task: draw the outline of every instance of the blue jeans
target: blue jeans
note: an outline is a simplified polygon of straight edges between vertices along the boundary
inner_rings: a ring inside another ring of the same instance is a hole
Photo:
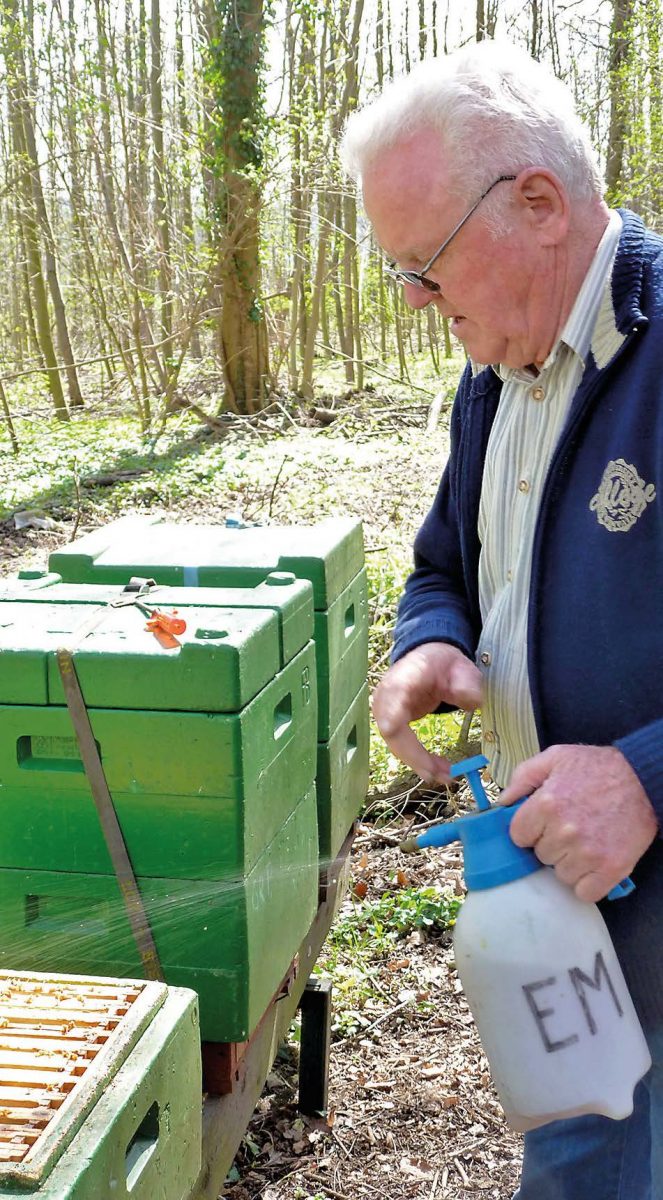
[[[601,909],[607,923],[654,1061],[651,1070],[635,1090],[633,1114],[622,1122],[599,1116],[588,1116],[552,1123],[526,1134],[521,1185],[513,1200],[663,1200],[663,842],[660,837],[632,874],[638,890],[629,898],[612,902],[602,902]]]

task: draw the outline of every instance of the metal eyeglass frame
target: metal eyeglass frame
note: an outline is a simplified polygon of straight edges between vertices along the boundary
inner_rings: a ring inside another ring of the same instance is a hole
[[[458,223],[425,265],[421,271],[405,270],[398,268],[395,262],[390,262],[386,268],[386,273],[392,278],[399,282],[411,284],[432,293],[439,293],[441,289],[439,284],[435,281],[426,277],[426,273],[469,219],[482,201],[499,182],[516,180],[517,175],[500,175],[482,194]]]

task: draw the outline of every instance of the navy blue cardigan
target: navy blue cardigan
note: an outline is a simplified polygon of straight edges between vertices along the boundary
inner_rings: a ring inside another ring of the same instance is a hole
[[[637,773],[663,825],[663,621],[663,403],[663,239],[647,231],[638,216],[622,210],[623,228],[611,281],[615,326],[601,353],[593,346],[547,475],[535,531],[528,619],[528,668],[536,724],[542,750],[555,743],[617,744]],[[406,584],[395,631],[394,660],[426,641],[450,641],[473,659],[481,627],[478,593],[479,542],[477,524],[485,452],[503,385],[490,367],[473,377],[469,364],[458,389],[451,420],[451,452],[435,501],[415,540],[415,569]]]

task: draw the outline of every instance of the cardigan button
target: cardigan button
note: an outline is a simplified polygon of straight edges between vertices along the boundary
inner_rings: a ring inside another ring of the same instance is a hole
[[[536,401],[542,401],[545,397],[545,390],[542,386],[538,385],[532,388],[530,394],[532,398]]]
[[[518,489],[521,493],[526,494],[530,489],[530,483],[525,479],[521,479],[518,483]]]
[[[492,655],[488,652],[483,652],[480,656],[480,662],[485,666],[491,665],[492,659]]]
[[[491,744],[496,741],[496,736],[493,730],[487,730],[484,735],[484,738],[487,743]]]

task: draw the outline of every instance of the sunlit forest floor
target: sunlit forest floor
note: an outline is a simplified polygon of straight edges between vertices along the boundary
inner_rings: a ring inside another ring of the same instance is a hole
[[[229,1200],[403,1200],[453,1200],[474,1195],[509,1200],[517,1181],[521,1142],[505,1126],[453,966],[450,923],[462,888],[459,855],[455,848],[405,858],[396,847],[411,824],[449,814],[464,799],[418,789],[376,736],[372,739],[371,790],[352,858],[352,888],[319,965],[335,984],[329,1115],[315,1122],[298,1115],[296,1107],[297,1028],[275,1064],[224,1191]],[[336,376],[312,404],[276,397],[266,412],[254,418],[212,417],[217,379],[201,374],[187,385],[198,410],[170,417],[163,432],[145,437],[112,400],[100,401],[69,425],[53,423],[47,407],[15,423],[21,451],[16,456],[0,431],[1,472],[0,531],[3,573],[46,563],[49,550],[122,513],[148,510],[181,520],[222,522],[229,517],[269,523],[309,523],[328,515],[354,515],[364,523],[372,623],[369,678],[374,685],[385,665],[397,600],[409,565],[413,536],[434,495],[446,456],[448,416],[461,361],[447,363],[441,380],[414,374],[412,387],[375,377],[361,394],[346,390]],[[454,716],[422,722],[424,736],[439,748],[454,749],[461,722]]]

